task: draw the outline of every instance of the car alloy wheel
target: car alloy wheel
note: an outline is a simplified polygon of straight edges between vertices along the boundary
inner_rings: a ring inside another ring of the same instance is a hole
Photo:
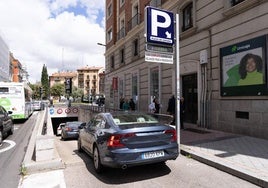
[[[102,170],[102,166],[100,162],[99,152],[97,147],[95,145],[93,153],[93,157],[94,167],[97,173],[100,173]]]

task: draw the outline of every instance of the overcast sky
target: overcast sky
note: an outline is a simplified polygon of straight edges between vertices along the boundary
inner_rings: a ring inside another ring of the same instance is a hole
[[[43,64],[47,66],[49,76],[54,72],[70,70],[72,71],[85,66],[100,66],[104,67],[105,63],[104,55],[105,47],[97,45],[97,43],[105,43],[105,0],[0,0],[0,34],[8,46],[11,53],[17,59],[26,67],[29,74],[29,79],[31,83],[35,83],[36,81],[40,81]]]

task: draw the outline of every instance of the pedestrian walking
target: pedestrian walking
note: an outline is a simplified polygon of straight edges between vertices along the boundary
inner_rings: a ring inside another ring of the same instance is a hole
[[[130,109],[131,111],[135,111],[135,103],[133,99],[131,97],[129,104]]]
[[[128,111],[130,108],[128,99],[126,98],[124,101],[123,105],[123,109],[124,111]]]
[[[168,102],[168,106],[167,111],[169,114],[173,116],[173,118],[170,124],[173,125],[177,124],[176,123],[176,100],[174,95],[172,95],[169,100]]]
[[[183,129],[184,129],[184,123],[183,125],[184,121],[184,117],[185,109],[185,104],[184,99],[182,96],[180,99],[180,128]]]

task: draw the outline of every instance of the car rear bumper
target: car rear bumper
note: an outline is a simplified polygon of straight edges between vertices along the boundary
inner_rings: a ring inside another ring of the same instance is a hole
[[[172,146],[166,147],[157,147],[153,149],[152,148],[148,149],[149,148],[141,149],[130,149],[132,150],[124,149],[112,150],[102,158],[102,164],[109,167],[116,168],[123,168],[142,165],[156,163],[163,162],[169,160],[174,160],[179,156],[179,152],[178,145],[176,144],[172,144]],[[145,152],[146,153],[151,152],[155,152],[158,151],[162,151],[164,152],[164,156],[154,157],[146,159],[143,157]]]
[[[67,139],[77,139],[79,136],[78,132],[67,132],[66,134],[65,132],[64,138]]]

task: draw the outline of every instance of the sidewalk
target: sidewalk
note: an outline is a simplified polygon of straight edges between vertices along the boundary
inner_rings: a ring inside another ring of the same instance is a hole
[[[261,187],[268,187],[268,140],[222,132],[208,129],[199,128],[195,125],[185,124],[185,129],[181,131],[181,154],[185,155],[214,167],[255,184]],[[53,187],[66,188],[64,179],[63,170],[41,172],[37,174],[32,174],[20,182],[20,188],[37,187]]]
[[[181,153],[188,156],[226,172],[234,175],[262,187],[268,187],[268,140],[260,139],[253,137],[239,135],[217,131],[211,130],[209,129],[197,128],[196,125],[185,124],[186,129],[181,130]]]

